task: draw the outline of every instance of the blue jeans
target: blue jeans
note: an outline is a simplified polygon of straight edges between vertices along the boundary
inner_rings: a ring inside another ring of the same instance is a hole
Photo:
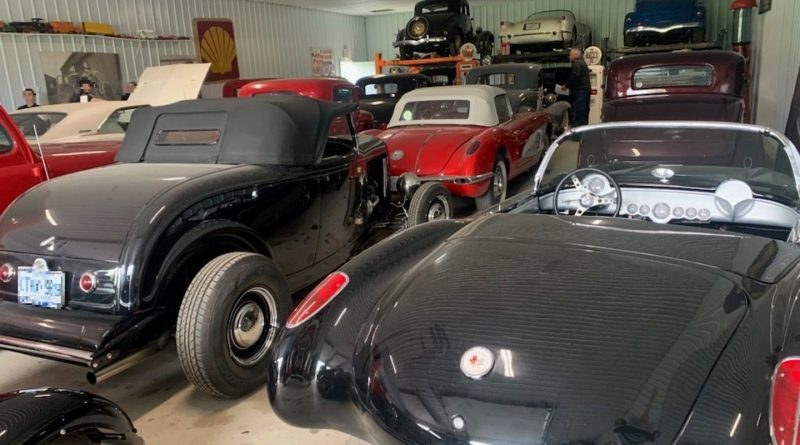
[[[582,91],[573,91],[573,101],[572,106],[574,111],[575,119],[574,126],[588,125],[589,115],[590,98],[591,92],[587,90]]]

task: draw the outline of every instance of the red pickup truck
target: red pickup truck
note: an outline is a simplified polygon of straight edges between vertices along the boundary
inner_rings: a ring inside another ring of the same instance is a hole
[[[2,107],[0,107],[0,179],[0,214],[18,196],[31,187],[52,177],[111,163],[117,150],[104,151],[100,150],[86,152],[86,146],[79,144],[66,144],[48,147],[44,156],[44,163],[38,151],[29,145],[22,133]]]

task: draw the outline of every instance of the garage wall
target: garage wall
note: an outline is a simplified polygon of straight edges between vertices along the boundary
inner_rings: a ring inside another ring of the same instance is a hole
[[[155,30],[162,35],[193,36],[192,19],[196,17],[230,18],[234,21],[241,77],[297,76],[311,74],[310,47],[332,48],[337,63],[342,57],[346,45],[354,60],[366,60],[365,31],[365,18],[249,0],[5,0],[0,3],[0,18],[5,21],[26,21],[33,17],[73,22],[90,21],[112,24],[118,33],[132,34],[139,29]],[[51,35],[19,35],[0,32],[0,63],[9,74],[7,79],[0,78],[0,104],[12,110],[21,103],[21,90],[26,87],[37,88],[40,98],[46,96],[38,55],[39,51],[69,51],[114,52],[119,54],[124,82],[137,77],[145,67],[159,64],[163,56],[196,54],[193,41],[153,42],[96,37]]]
[[[595,44],[599,45],[603,37],[608,37],[610,49],[622,46],[622,31],[625,14],[634,9],[635,0],[529,0],[500,2],[485,4],[472,2],[472,11],[475,27],[479,26],[496,33],[501,20],[520,20],[534,12],[555,9],[570,9],[580,21],[589,25],[592,30]],[[404,12],[366,17],[367,49],[370,58],[377,52],[382,52],[385,57],[394,57],[398,52],[391,46],[398,30],[404,27],[409,19],[413,16],[413,12]],[[730,0],[707,0],[703,2],[708,10],[708,38],[714,40],[721,29],[730,27],[731,17],[729,11]]]
[[[773,128],[781,132],[785,131],[786,125],[800,65],[800,43],[797,26],[800,21],[800,1],[774,1],[772,10],[762,15],[756,15],[754,22],[755,70],[756,100],[756,123]]]

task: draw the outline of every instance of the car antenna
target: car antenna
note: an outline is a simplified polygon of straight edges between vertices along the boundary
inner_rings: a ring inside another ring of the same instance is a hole
[[[46,181],[49,181],[50,179],[47,162],[43,153],[36,125],[34,123],[33,128],[36,144],[41,158],[46,178]]]

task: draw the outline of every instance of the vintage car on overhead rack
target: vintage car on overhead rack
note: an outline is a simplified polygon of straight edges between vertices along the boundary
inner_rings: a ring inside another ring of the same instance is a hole
[[[507,95],[501,88],[484,85],[470,85],[423,88],[406,93],[398,102],[388,126],[379,136],[386,144],[389,151],[390,185],[408,204],[408,226],[436,219],[453,217],[452,195],[473,198],[479,210],[494,205],[506,197],[508,181],[531,169],[537,164],[548,144],[552,128],[550,116],[543,112],[513,112]]]
[[[472,221],[437,221],[411,228],[366,250],[322,281],[293,311],[274,348],[268,390],[273,412],[295,427],[338,430],[378,444],[713,444],[797,444],[800,385],[800,308],[796,303],[800,272],[800,154],[787,138],[767,128],[730,123],[650,122],[588,125],[565,134],[551,146],[537,172],[533,192],[520,194]]]
[[[405,28],[399,31],[393,46],[399,49],[400,58],[404,60],[413,59],[416,53],[435,53],[442,56],[455,56],[459,54],[462,46],[466,43],[474,43],[478,49],[479,60],[490,61],[494,45],[494,37],[491,32],[485,31],[480,27],[473,29],[472,18],[470,12],[470,6],[468,0],[423,0],[416,3],[414,10],[414,16],[407,24]]]
[[[365,110],[371,112],[375,119],[375,128],[385,128],[391,118],[395,105],[404,94],[415,89],[430,86],[431,82],[430,78],[424,74],[414,73],[400,73],[396,74],[383,74],[363,77],[357,80],[355,84],[359,87],[360,107]]]
[[[707,15],[705,7],[701,5],[695,0],[636,0],[635,11],[626,14],[624,25],[624,44],[629,47],[650,44],[663,44],[685,42],[699,43],[705,41]]]
[[[559,101],[554,93],[547,93],[543,84],[542,65],[531,63],[502,63],[476,67],[469,71],[466,76],[466,85],[489,85],[501,88],[505,90],[514,112],[546,112],[551,116],[552,126],[550,135],[552,139],[566,130],[569,126],[569,119],[571,107],[568,101]]]
[[[676,52],[629,56],[614,60],[608,65],[602,116],[603,122],[642,120],[659,120],[668,119],[743,122],[746,104],[746,59],[734,51],[701,51],[697,52]]]
[[[568,10],[551,10],[537,12],[529,15],[526,19],[518,22],[501,21],[498,34],[503,43],[510,46],[511,55],[518,52],[524,53],[542,51],[563,50],[573,47],[585,48],[592,45],[592,34],[590,29],[587,25],[578,22],[574,14]]]
[[[143,441],[138,435],[130,419],[120,407],[107,399],[84,391],[56,388],[37,388],[0,393],[0,427],[2,444],[95,444],[142,445]]]
[[[251,82],[239,88],[239,97],[252,97],[262,95],[289,94],[295,94],[320,100],[343,103],[354,103],[357,107],[353,112],[353,120],[359,132],[377,127],[372,112],[360,109],[360,94],[356,86],[344,78],[334,77],[299,77],[294,78],[267,79]],[[340,127],[335,131],[340,134],[347,133],[348,129],[345,121],[340,119],[337,122]]]
[[[27,191],[9,207],[0,221],[0,348],[84,366],[90,382],[113,375],[161,348],[175,332],[179,359],[188,379],[202,390],[219,397],[239,397],[262,385],[266,379],[268,351],[292,306],[291,292],[305,288],[348,259],[360,243],[386,194],[386,147],[380,140],[355,133],[351,118],[354,103],[332,103],[299,96],[277,95],[247,99],[204,99],[142,109],[136,112],[115,164],[58,178]],[[339,121],[348,122],[346,134],[335,133]]]

